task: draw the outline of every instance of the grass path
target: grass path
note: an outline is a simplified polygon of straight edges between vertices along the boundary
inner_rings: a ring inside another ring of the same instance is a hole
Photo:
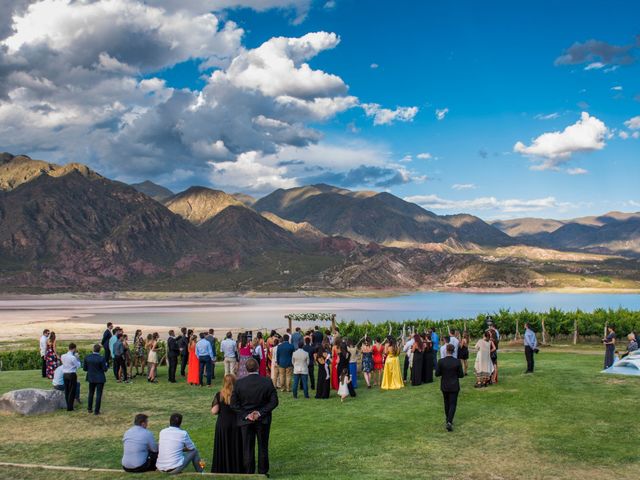
[[[275,411],[270,450],[272,476],[276,478],[473,478],[502,479],[525,478],[635,478],[640,466],[635,420],[640,392],[640,378],[600,375],[602,356],[544,351],[537,358],[537,373],[531,376],[523,375],[524,359],[521,353],[501,353],[501,381],[499,385],[479,390],[474,389],[471,376],[464,379],[454,433],[444,431],[441,395],[436,384],[388,392],[358,388],[358,397],[341,404],[336,397],[324,401],[292,399],[290,394],[282,394],[280,407]],[[208,412],[215,389],[189,387],[183,383],[150,385],[145,381],[137,381],[128,386],[111,382],[106,385],[102,416],[96,418],[81,411],[32,417],[1,416],[0,461],[119,469],[122,433],[129,427],[135,413],[142,411],[151,416],[151,429],[156,433],[164,427],[172,411],[181,411],[185,417],[184,424],[209,465],[213,441],[214,419]],[[37,371],[0,372],[0,394],[10,390],[32,386],[48,388],[48,383],[40,378]],[[38,470],[25,472],[9,467],[0,467],[0,478],[52,478],[49,472]],[[91,474],[92,479],[121,478],[112,474]],[[67,479],[85,478],[81,475],[64,475]]]

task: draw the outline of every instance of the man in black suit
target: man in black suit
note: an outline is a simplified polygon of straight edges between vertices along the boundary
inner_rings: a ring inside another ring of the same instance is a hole
[[[101,402],[104,384],[106,383],[106,379],[105,372],[110,368],[105,358],[100,353],[101,346],[97,344],[93,348],[93,352],[85,357],[83,368],[87,373],[86,380],[89,384],[88,405],[88,412],[96,415],[100,415]],[[96,395],[95,410],[93,408],[94,393]]]
[[[189,340],[187,332],[188,332],[187,327],[181,327],[181,335],[177,337],[178,344],[180,349],[181,361],[181,365],[180,374],[183,378],[186,373],[186,368],[188,361],[188,348]]]
[[[102,341],[101,339],[101,344],[105,351],[105,360],[109,363],[111,357],[110,353],[109,344],[112,334],[113,325],[111,322],[107,322],[107,327],[103,334]]]
[[[457,405],[457,400],[460,389],[459,379],[464,377],[464,373],[462,363],[456,358],[452,356],[456,347],[452,344],[447,344],[446,349],[446,357],[439,360],[436,366],[435,373],[437,377],[441,377],[441,390],[443,395],[446,420],[446,427],[448,431],[453,431],[453,421]]]
[[[246,367],[249,374],[245,377],[237,381],[231,398],[231,408],[238,414],[238,424],[241,430],[243,446],[243,454],[244,474],[255,474],[255,443],[257,437],[258,445],[258,474],[267,474],[269,469],[268,446],[272,412],[278,405],[278,395],[270,378],[258,376],[258,364],[255,359],[251,358],[246,361]]]
[[[176,374],[178,359],[180,352],[180,348],[177,340],[175,336],[174,330],[170,330],[167,345],[168,371],[168,381],[171,383],[176,383]]]
[[[314,327],[314,331],[312,337],[312,342],[314,347],[317,347],[321,345],[323,341],[324,337],[323,333],[322,333],[317,325]]]

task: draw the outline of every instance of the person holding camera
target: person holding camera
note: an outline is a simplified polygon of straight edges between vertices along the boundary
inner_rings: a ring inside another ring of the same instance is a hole
[[[538,350],[536,334],[531,328],[530,323],[525,323],[524,345],[525,347],[525,356],[527,364],[527,369],[525,373],[528,374],[534,372],[534,355]]]

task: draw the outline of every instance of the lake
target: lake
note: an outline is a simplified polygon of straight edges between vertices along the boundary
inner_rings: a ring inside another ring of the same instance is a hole
[[[640,310],[640,294],[588,294],[537,292],[515,293],[487,293],[423,292],[401,296],[380,298],[267,297],[224,297],[209,299],[145,300],[102,300],[24,299],[0,300],[0,318],[23,316],[36,316],[80,319],[84,322],[103,324],[109,321],[122,325],[186,326],[195,327],[262,329],[281,328],[287,325],[284,315],[288,313],[323,312],[336,313],[338,320],[370,321],[375,323],[390,320],[399,322],[421,318],[439,319],[473,317],[480,313],[492,313],[500,309],[545,311],[553,307],[565,310],[581,309],[585,311],[591,311],[597,308],[624,308]]]

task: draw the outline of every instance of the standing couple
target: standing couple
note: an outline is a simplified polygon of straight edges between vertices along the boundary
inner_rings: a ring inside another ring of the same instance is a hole
[[[267,475],[269,468],[268,445],[271,423],[272,412],[278,405],[278,396],[275,388],[269,377],[261,377],[258,372],[259,366],[255,359],[249,358],[246,363],[247,375],[236,382],[234,374],[225,374],[222,390],[215,395],[212,406],[212,413],[217,416],[214,443],[212,473],[242,473],[251,474],[255,473],[255,443],[258,442],[258,473]]]

